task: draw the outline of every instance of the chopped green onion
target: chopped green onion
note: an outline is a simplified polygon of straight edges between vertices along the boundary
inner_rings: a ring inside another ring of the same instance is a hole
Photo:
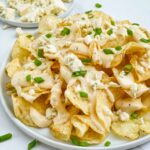
[[[89,13],[88,16],[89,19],[93,18],[95,16],[93,14]]]
[[[82,63],[86,64],[91,62],[93,60],[89,58],[83,58],[82,61]]]
[[[36,146],[37,144],[37,140],[35,139],[29,143],[28,146],[28,150],[30,150]]]
[[[53,35],[49,33],[45,35],[47,38],[51,38],[52,36]]]
[[[80,76],[85,77],[85,76],[87,72],[88,71],[84,70],[82,71],[77,71],[72,73],[72,76],[75,77],[79,77]]]
[[[131,24],[133,25],[140,26],[140,24],[136,23]]]
[[[77,138],[75,137],[71,137],[71,140],[72,144],[79,146],[84,146],[82,147],[90,146],[90,144],[85,141],[81,141]]]
[[[113,29],[109,29],[107,32],[108,36],[109,35],[113,34]]]
[[[124,66],[124,71],[126,75],[130,73],[131,72],[133,68],[131,64],[128,64]]]
[[[111,25],[115,26],[115,21],[111,20]]]
[[[128,28],[127,27],[127,32],[128,36],[133,36],[133,31]]]
[[[103,52],[108,55],[110,54],[114,54],[114,52],[110,49],[103,49]]]
[[[12,134],[10,133],[3,135],[0,136],[0,142],[3,142],[12,138]]]
[[[29,34],[30,35],[25,36],[28,38],[31,38],[33,36]]]
[[[88,35],[91,35],[93,33],[90,31],[89,30]]]
[[[111,144],[111,142],[110,141],[106,141],[104,145],[105,147],[109,147]]]
[[[44,79],[40,77],[36,77],[34,78],[34,82],[35,82],[39,84],[45,81],[44,80]]]
[[[123,48],[121,46],[117,46],[116,48],[115,46],[115,50],[119,51]]]
[[[96,33],[95,34],[94,36],[101,35],[102,31],[102,29],[100,28],[96,28],[92,30]]]
[[[34,64],[37,66],[39,66],[43,63],[38,59],[37,58],[34,60]]]
[[[84,13],[88,14],[92,12],[92,10],[88,10],[90,11],[87,11]]]
[[[139,118],[139,114],[138,114],[135,112],[134,112],[130,114],[130,118],[131,120],[138,119]]]
[[[43,49],[38,49],[38,57],[43,58],[44,57],[43,54]]]
[[[103,6],[99,3],[96,3],[95,6],[97,8],[101,8]]]
[[[61,31],[61,35],[63,36],[71,34],[70,33],[70,29],[66,27]]]
[[[86,92],[82,91],[79,92],[80,96],[80,97],[84,98],[88,98],[88,94]]]
[[[30,74],[26,76],[26,81],[29,81],[27,82],[31,81],[31,75]]]
[[[150,39],[146,39],[142,38],[139,40],[144,43],[150,43]]]

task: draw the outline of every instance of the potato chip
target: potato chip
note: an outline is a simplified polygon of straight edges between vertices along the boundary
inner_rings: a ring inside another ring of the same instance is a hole
[[[81,141],[85,141],[90,144],[98,144],[102,142],[104,140],[105,136],[97,133],[90,129],[89,129],[84,136],[80,138]]]
[[[21,63],[22,63],[26,60],[24,59],[28,59],[27,58],[30,54],[31,53],[27,50],[20,47],[20,44],[18,40],[17,40],[14,45],[12,51],[12,59],[18,58]]]
[[[49,120],[45,117],[47,116],[42,115],[42,114],[32,107],[30,107],[30,116],[32,120],[37,126],[41,128],[45,128],[49,126],[50,126],[50,125],[52,122],[52,120]]]
[[[88,125],[84,123],[76,117],[72,117],[71,120],[71,124],[72,122],[75,132],[74,130],[75,133],[74,134],[78,137],[83,137],[89,128],[89,126]]]
[[[21,69],[21,66],[18,58],[15,58],[17,59],[13,59],[10,63],[7,64],[6,69],[7,72],[9,77],[12,77],[14,74],[15,73]]]
[[[63,124],[53,124],[50,128],[53,135],[55,137],[58,139],[65,141],[68,141],[70,138],[72,129],[72,125],[70,121],[67,122]]]
[[[150,122],[144,122],[144,124],[140,125],[140,129],[142,133],[142,134],[146,135],[144,134],[150,134]]]
[[[126,139],[133,140],[137,139],[139,136],[139,125],[138,125],[131,121],[127,121],[129,122],[113,122],[111,127],[114,134],[118,135],[118,136]]]
[[[79,98],[75,93],[73,90],[73,87],[71,87],[67,90],[66,90],[65,94],[66,98],[68,98],[71,103],[76,107],[81,110],[86,114],[89,114],[89,106],[88,101],[84,100],[81,99],[83,98]]]
[[[141,98],[134,98],[136,99],[132,98],[121,98],[123,99],[119,99],[119,100],[115,102],[115,106],[117,110],[121,109],[123,111],[129,112],[133,112],[144,109],[145,108],[142,102],[141,103]]]
[[[20,121],[29,126],[36,127],[38,126],[32,121],[30,114],[30,110],[31,104],[23,99],[19,97],[17,97],[13,95],[12,98],[13,103],[13,107],[15,115]]]

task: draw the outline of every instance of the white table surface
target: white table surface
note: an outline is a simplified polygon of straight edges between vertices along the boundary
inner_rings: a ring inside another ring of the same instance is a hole
[[[134,22],[138,22],[139,23],[143,26],[149,29],[150,29],[150,0],[76,0],[76,1],[73,12],[71,13],[79,12],[83,12],[87,10],[90,10],[94,8],[94,4],[97,2],[101,3],[103,6],[100,10],[104,11],[112,16],[117,19],[128,19]],[[8,132],[13,133],[13,139],[2,143],[0,143],[0,150],[27,150],[27,146],[28,144],[32,139],[28,136],[26,135],[13,124],[5,113],[0,102],[0,135],[8,133]],[[0,26],[0,66],[2,63],[4,58],[4,54],[8,52],[11,48],[15,40],[15,36],[16,36],[15,32],[15,28],[10,28],[6,30],[1,29],[3,25],[1,23]],[[38,150],[56,150],[55,148],[49,147],[43,144],[39,143],[38,142],[38,146],[33,149]],[[134,149],[135,150],[149,150],[150,148],[150,142]]]

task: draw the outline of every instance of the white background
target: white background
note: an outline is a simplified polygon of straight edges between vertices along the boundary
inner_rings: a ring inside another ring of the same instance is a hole
[[[76,0],[76,1],[73,12],[71,13],[79,12],[83,12],[87,10],[90,10],[94,8],[94,4],[97,2],[101,3],[104,6],[99,10],[101,10],[109,14],[113,17],[117,19],[128,19],[134,22],[140,23],[143,26],[149,29],[150,29],[150,0]],[[13,139],[2,143],[0,143],[0,150],[27,150],[27,146],[28,144],[32,139],[21,131],[13,124],[5,113],[0,102],[0,135],[10,132],[13,133]],[[1,23],[0,26],[0,67],[4,59],[4,54],[11,50],[11,48],[15,40],[15,28],[11,28],[6,30],[1,29],[3,25]],[[47,146],[40,143],[39,143],[35,150],[57,150],[55,149]],[[149,144],[147,143],[135,149],[138,150],[149,150],[150,148],[150,142]]]

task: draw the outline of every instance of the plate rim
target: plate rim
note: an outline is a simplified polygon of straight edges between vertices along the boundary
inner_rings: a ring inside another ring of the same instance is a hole
[[[122,150],[130,148],[135,148],[133,147],[139,146],[149,141],[150,141],[150,135],[147,135],[138,139],[133,141],[129,141],[129,142],[118,145],[116,145],[108,147],[98,147],[97,144],[95,148],[95,146],[86,147],[82,147],[73,145],[69,145],[68,143],[61,143],[61,141],[57,141],[49,138],[49,139],[43,135],[37,133],[31,129],[26,125],[25,125],[20,121],[16,118],[9,108],[6,101],[5,102],[5,98],[3,94],[3,79],[6,74],[5,71],[6,65],[10,59],[11,51],[10,49],[8,52],[8,53],[5,58],[0,68],[0,101],[2,108],[6,114],[15,125],[15,126],[19,127],[20,130],[24,133],[30,137],[35,138],[42,143],[53,147],[62,149],[67,150],[107,150],[118,150],[122,149]]]

